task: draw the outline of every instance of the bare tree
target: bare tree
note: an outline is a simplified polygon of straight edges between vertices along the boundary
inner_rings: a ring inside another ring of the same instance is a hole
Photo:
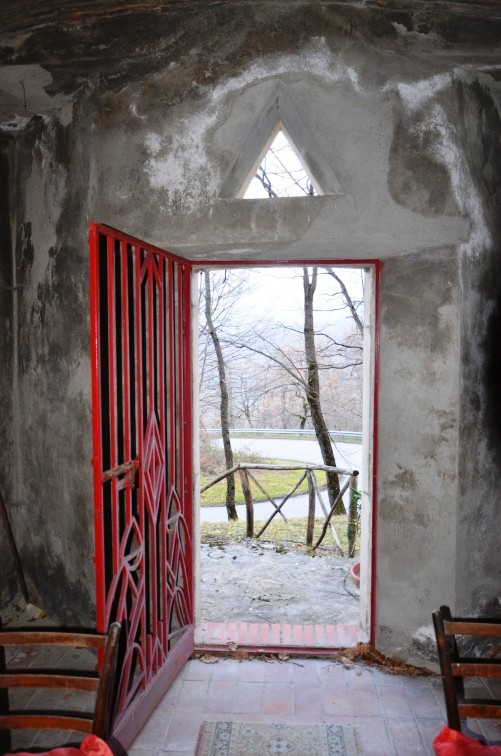
[[[317,268],[313,267],[310,275],[309,268],[303,268],[304,314],[304,345],[307,368],[307,391],[306,396],[311,415],[313,425],[324,464],[328,466],[336,467],[336,462],[331,440],[322,410],[320,390],[319,369],[315,341],[314,314],[314,296],[317,284]],[[340,491],[339,478],[336,473],[329,472],[326,476],[329,500],[332,507]],[[335,512],[340,513],[344,512],[344,507],[341,498]]]
[[[322,409],[320,382],[320,369],[327,367],[319,364],[315,339],[314,314],[314,298],[318,273],[317,268],[312,269],[311,276],[308,268],[303,268],[304,315],[303,333],[304,341],[302,354],[289,349],[283,338],[277,343],[264,334],[255,334],[254,342],[250,343],[243,340],[231,340],[233,345],[255,354],[264,356],[288,376],[290,385],[300,389],[303,397],[303,408],[307,407],[300,424],[304,429],[308,413],[311,418],[324,464],[335,467],[336,461],[328,429]],[[338,474],[330,472],[327,476],[327,485],[329,500],[332,507],[340,491]],[[344,513],[344,505],[340,499],[335,513]]]
[[[279,132],[263,158],[254,177],[261,185],[269,198],[311,195],[315,194],[313,183],[283,132]]]
[[[213,301],[210,275],[209,270],[204,270],[205,318],[209,335],[212,341],[217,361],[220,395],[220,414],[221,430],[226,468],[231,469],[234,465],[233,452],[231,447],[229,413],[229,395],[226,374],[226,366],[220,341],[213,317]],[[235,475],[227,475],[226,482],[226,506],[229,520],[239,520],[235,504]]]
[[[258,414],[258,409],[266,396],[276,394],[277,387],[270,375],[270,366],[267,360],[258,358],[249,360],[246,355],[245,359],[233,359],[232,364],[234,368],[233,393],[235,419],[244,418],[249,428],[255,427]]]
[[[345,303],[349,310],[360,336],[363,336],[363,322],[359,314],[357,309],[361,302],[354,302],[342,278],[337,274],[335,270],[330,267],[326,266],[325,269],[330,276],[338,283]]]

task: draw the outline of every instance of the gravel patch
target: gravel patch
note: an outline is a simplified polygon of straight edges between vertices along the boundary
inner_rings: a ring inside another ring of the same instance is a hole
[[[213,542],[201,545],[201,596],[202,618],[212,621],[236,621],[279,623],[319,623],[359,625],[359,591],[349,573],[351,567],[355,560],[322,555],[312,556],[272,543],[245,539],[240,542]]]

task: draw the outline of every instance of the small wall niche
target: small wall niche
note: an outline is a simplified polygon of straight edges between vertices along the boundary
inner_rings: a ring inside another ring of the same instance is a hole
[[[224,199],[249,198],[248,190],[264,159],[268,160],[268,153],[278,138],[281,145],[288,144],[288,150],[295,164],[293,176],[296,170],[304,174],[300,185],[306,187],[305,192],[296,184],[295,192],[280,194],[276,196],[302,196],[319,194],[341,196],[344,192],[329,162],[321,150],[311,130],[304,122],[285,86],[282,82],[277,82],[263,109],[255,120],[228,175],[223,183],[219,196]],[[262,197],[272,197],[260,181],[265,190]],[[289,187],[295,181],[289,180]]]

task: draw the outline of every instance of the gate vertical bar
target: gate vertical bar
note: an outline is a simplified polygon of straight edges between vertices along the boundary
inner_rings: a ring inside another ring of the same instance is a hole
[[[106,593],[104,563],[104,541],[101,472],[102,449],[101,436],[101,419],[102,415],[100,377],[100,303],[99,280],[99,264],[98,253],[99,237],[97,225],[91,224],[89,236],[90,256],[90,296],[91,368],[93,455],[92,462],[94,470],[94,518],[95,548],[94,559],[96,574],[96,619],[97,629],[100,633],[105,631],[105,613]]]
[[[130,358],[129,309],[129,296],[127,256],[127,245],[122,243],[120,249],[120,272],[121,290],[123,294],[121,316],[122,350],[123,400],[122,398],[124,428],[123,433],[123,459],[132,460],[131,416],[130,373],[131,369]],[[125,490],[126,504],[126,520],[130,525],[132,513],[132,491],[129,487]]]
[[[116,350],[116,299],[114,253],[115,239],[110,234],[106,241],[107,262],[108,314],[108,336],[107,340],[108,348],[108,366],[109,414],[110,439],[109,448],[109,467],[113,468],[118,464],[117,445],[117,418],[116,395],[117,391]],[[118,507],[113,505],[111,514],[112,520],[113,545],[112,550],[113,570],[114,574],[118,571],[119,563],[119,536]],[[116,482],[114,478],[111,482],[112,490],[112,502],[116,499]]]
[[[192,392],[192,358],[191,325],[191,268],[185,263],[180,263],[182,274],[183,304],[181,308],[182,313],[180,326],[181,330],[179,338],[183,360],[182,365],[183,387],[183,402],[182,406],[183,422],[181,435],[184,449],[183,470],[183,494],[185,505],[185,519],[189,522],[193,522],[193,456],[192,429],[193,415]],[[194,577],[193,560],[189,560],[186,566],[189,580],[189,597],[190,601],[188,611],[193,614],[193,583]]]

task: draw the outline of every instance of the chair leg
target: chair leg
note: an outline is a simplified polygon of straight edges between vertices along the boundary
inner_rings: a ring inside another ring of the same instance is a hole
[[[0,753],[9,753],[12,749],[12,744],[10,730],[0,730]],[[9,700],[8,689],[4,688],[0,688],[0,712],[9,713]],[[0,673],[4,673],[6,670],[5,655],[5,648],[0,645]],[[1,618],[0,620],[0,628],[2,627]]]
[[[456,682],[451,670],[451,661],[450,650],[445,631],[443,619],[443,615],[449,613],[448,607],[441,607],[441,610],[433,613],[433,619],[435,630],[438,654],[439,658],[446,707],[448,726],[453,730],[461,731],[461,723],[459,715],[456,691]]]
[[[128,756],[127,753],[123,747],[114,736],[110,736],[107,741],[107,743],[113,754],[113,756]]]

